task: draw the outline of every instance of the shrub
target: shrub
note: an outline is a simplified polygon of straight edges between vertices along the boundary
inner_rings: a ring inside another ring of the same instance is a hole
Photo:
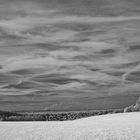
[[[140,96],[139,99],[135,102],[137,103],[128,107],[124,108],[124,112],[129,112],[140,111]]]
[[[5,117],[14,116],[20,116],[20,114],[12,112],[4,111],[0,111],[0,116],[7,116]]]
[[[26,116],[13,116],[7,117],[3,120],[6,121],[45,121],[46,119],[46,117],[41,115],[36,115],[38,116],[33,115],[30,115]]]
[[[131,106],[124,108],[124,113],[128,112],[132,112],[132,110],[133,110]]]
[[[140,109],[140,104],[136,104],[134,107],[135,112],[136,111],[139,111]]]
[[[73,120],[81,118],[93,116],[97,115],[101,115],[113,113],[131,112],[136,111],[140,111],[140,98],[139,98],[136,103],[136,104],[129,106],[123,109],[117,109],[101,110],[87,111],[75,112],[77,111],[73,112],[62,112],[64,113],[60,112],[59,113],[57,112],[53,113],[51,112],[47,113],[47,112],[42,113],[44,112],[39,113],[29,112],[31,113],[25,112],[20,114],[9,112],[0,111],[0,121],[58,121]]]
[[[139,98],[136,103],[136,104],[140,104],[140,96]]]
[[[122,113],[123,111],[123,109],[114,109],[113,113]]]

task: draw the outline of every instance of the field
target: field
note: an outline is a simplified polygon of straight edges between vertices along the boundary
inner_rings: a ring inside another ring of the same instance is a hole
[[[139,140],[140,138],[140,113],[136,113],[132,113],[114,114],[106,115],[91,117],[85,119],[81,119],[73,121],[57,122],[0,122],[0,136],[1,140],[10,140],[8,139],[17,140],[68,140]]]

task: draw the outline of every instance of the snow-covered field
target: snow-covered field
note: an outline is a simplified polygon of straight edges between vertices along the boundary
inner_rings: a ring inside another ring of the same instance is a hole
[[[140,140],[140,113],[125,113],[123,114],[114,114],[99,116],[91,117],[83,119],[75,120],[76,121],[55,122],[1,122],[0,125],[0,140]]]

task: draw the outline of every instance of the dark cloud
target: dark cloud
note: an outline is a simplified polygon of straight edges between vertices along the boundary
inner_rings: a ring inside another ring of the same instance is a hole
[[[125,80],[134,81],[132,82],[140,83],[140,71],[134,71],[136,72],[132,72],[125,76]]]

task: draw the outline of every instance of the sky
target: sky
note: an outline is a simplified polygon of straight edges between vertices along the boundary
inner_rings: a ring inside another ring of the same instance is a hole
[[[100,97],[120,95],[138,95],[140,90],[139,88],[140,84],[140,66],[139,64],[140,58],[139,54],[140,50],[139,46],[140,28],[140,18],[138,15],[139,8],[137,8],[138,3],[127,1],[127,6],[124,0],[121,7],[118,1],[116,10],[112,10],[114,5],[110,1],[109,5],[94,1],[100,9],[98,10],[89,5],[92,1],[88,1],[84,7],[83,1],[70,2],[62,1],[27,1],[23,0],[17,1],[0,1],[0,96],[15,95],[31,95],[29,94],[47,96],[55,93],[65,96],[81,96],[76,93],[82,93],[82,96]]]

